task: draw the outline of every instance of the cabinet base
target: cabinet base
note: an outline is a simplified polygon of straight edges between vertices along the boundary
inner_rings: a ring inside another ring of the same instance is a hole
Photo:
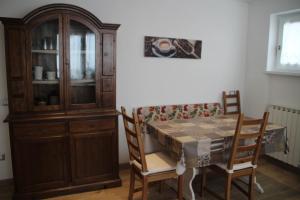
[[[35,199],[40,199],[52,197],[69,194],[78,193],[96,190],[109,188],[114,187],[118,187],[122,185],[121,179],[119,178],[117,179],[101,182],[93,183],[75,186],[71,186],[53,189],[45,190],[36,192],[24,193],[15,193],[13,197],[14,200]]]

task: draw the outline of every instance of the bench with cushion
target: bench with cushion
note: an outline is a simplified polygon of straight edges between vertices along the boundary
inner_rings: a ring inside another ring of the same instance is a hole
[[[223,114],[223,110],[221,107],[220,103],[202,103],[200,104],[192,104],[170,105],[151,106],[145,107],[139,107],[136,109],[137,115],[138,113],[139,120],[142,125],[147,122],[156,121],[160,120],[161,121],[173,120],[178,119],[189,119],[199,117],[205,117],[218,115]]]

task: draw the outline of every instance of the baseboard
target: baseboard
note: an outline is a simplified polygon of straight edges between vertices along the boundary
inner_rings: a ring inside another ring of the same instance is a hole
[[[13,179],[2,179],[4,180],[0,180],[0,186],[11,185],[13,184]]]
[[[274,158],[268,155],[264,155],[260,156],[264,159],[265,159],[273,164],[278,166],[284,169],[292,172],[298,174],[300,174],[300,168],[298,168],[282,161]]]
[[[121,181],[122,180],[118,178],[116,179],[100,182],[92,183],[80,185],[69,186],[58,188],[45,190],[33,192],[21,193],[15,193],[13,197],[13,200],[35,199],[42,199],[59,196],[84,192],[93,191],[109,188],[115,187],[119,187],[122,185]]]

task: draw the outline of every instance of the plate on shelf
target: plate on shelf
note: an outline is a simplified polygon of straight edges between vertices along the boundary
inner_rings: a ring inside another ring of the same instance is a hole
[[[93,79],[82,79],[80,80],[71,80],[71,83],[92,83],[96,81]]]

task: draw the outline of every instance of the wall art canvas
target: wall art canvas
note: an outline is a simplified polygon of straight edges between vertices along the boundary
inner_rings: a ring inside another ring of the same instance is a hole
[[[145,37],[144,53],[145,57],[155,57],[176,58],[186,58],[199,59],[201,58],[202,42],[201,40],[178,39],[174,38],[158,37],[146,36]]]

